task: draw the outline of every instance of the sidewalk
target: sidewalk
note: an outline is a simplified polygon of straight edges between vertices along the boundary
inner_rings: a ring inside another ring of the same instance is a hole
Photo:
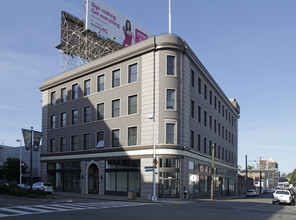
[[[127,196],[121,196],[107,195],[89,194],[85,194],[66,192],[54,192],[52,195],[60,200],[69,200],[69,201],[75,198],[78,199],[88,199],[101,200],[120,201],[145,202],[150,203],[153,201],[144,198],[140,198],[138,197],[134,200],[129,200]],[[225,200],[236,199],[245,198],[245,196],[241,195],[239,196],[233,196],[218,198],[214,198],[214,200],[210,200],[210,198],[199,198],[191,199],[189,198],[185,200],[184,199],[176,198],[158,198],[158,202],[167,202],[184,203],[196,201],[209,201]]]
[[[54,192],[52,195],[60,199],[70,198],[87,199],[105,200],[122,201],[136,201],[134,200],[128,200],[128,197],[126,196],[115,196],[107,195],[89,194],[72,193],[70,192]],[[140,198],[136,200],[140,200],[143,201]],[[148,199],[147,202],[149,202]]]

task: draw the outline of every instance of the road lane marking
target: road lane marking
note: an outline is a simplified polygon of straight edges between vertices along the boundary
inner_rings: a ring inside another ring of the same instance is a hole
[[[31,215],[36,214],[40,214],[56,212],[62,212],[79,210],[100,209],[116,208],[137,206],[150,205],[154,204],[156,203],[152,203],[130,202],[123,202],[120,201],[116,202],[101,202],[83,203],[79,203],[63,204],[65,203],[57,204],[35,205],[22,206],[18,206],[10,207],[0,208],[0,218],[10,217],[14,216]]]

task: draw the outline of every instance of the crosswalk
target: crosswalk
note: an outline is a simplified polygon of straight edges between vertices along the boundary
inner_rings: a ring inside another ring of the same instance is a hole
[[[73,211],[78,210],[101,209],[113,208],[128,207],[134,206],[151,205],[152,203],[131,202],[111,201],[101,201],[103,202],[81,203],[64,203],[54,204],[34,205],[22,206],[6,207],[0,208],[0,218],[10,217],[15,216],[29,215],[46,213],[59,212]]]

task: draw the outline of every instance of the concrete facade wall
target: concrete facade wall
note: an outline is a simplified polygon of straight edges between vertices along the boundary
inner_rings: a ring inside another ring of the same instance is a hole
[[[144,198],[151,194],[152,180],[152,172],[145,172],[144,166],[152,166],[153,126],[153,120],[149,119],[148,115],[155,115],[156,135],[156,149],[158,157],[175,157],[180,158],[180,188],[188,183],[188,161],[201,162],[208,165],[212,162],[209,152],[210,142],[220,148],[220,157],[216,156],[216,166],[222,169],[231,170],[231,177],[235,177],[237,161],[237,121],[239,114],[223,92],[195,55],[184,41],[177,36],[168,35],[151,38],[94,61],[45,81],[41,88],[43,100],[43,132],[44,136],[42,150],[42,178],[47,179],[45,163],[69,160],[79,160],[81,171],[81,193],[87,193],[87,174],[89,165],[94,162],[99,168],[99,173],[105,177],[104,161],[112,159],[141,159],[141,196]],[[175,127],[174,144],[166,144],[166,123],[173,123]],[[132,83],[128,83],[128,66],[137,63],[138,72],[137,81]],[[174,109],[166,109],[167,89],[175,89],[175,104]],[[130,127],[137,127],[137,145],[128,147],[128,131]],[[128,111],[128,97],[132,95],[137,95],[137,113],[130,115]],[[111,131],[119,128],[120,148],[113,148],[111,141]],[[167,75],[167,56],[175,56],[174,75]],[[120,86],[112,89],[112,71],[120,69]],[[120,117],[112,117],[112,101],[120,99]],[[104,131],[105,142],[103,148],[97,149],[97,131]],[[105,75],[105,87],[104,91],[97,92],[97,80],[100,75]],[[104,120],[97,120],[97,107],[99,103],[104,103]],[[71,138],[74,134],[78,136],[78,151],[71,151]],[[91,93],[84,97],[84,80],[91,80]],[[90,149],[83,149],[83,135],[90,133]],[[74,109],[78,109],[78,125],[71,125],[71,114]],[[79,97],[73,101],[71,93],[73,84],[78,84],[79,90]],[[91,110],[91,121],[85,123],[83,109],[89,106]],[[60,114],[66,111],[67,119],[65,128],[60,126]],[[233,155],[233,160],[222,159],[222,148]],[[67,88],[67,102],[61,103],[61,88]],[[59,142],[61,137],[66,137],[66,150],[61,152]],[[56,128],[49,129],[51,114],[56,116]],[[56,105],[50,106],[50,96],[51,92],[56,92]],[[49,149],[49,141],[56,138],[56,147],[51,153]],[[105,186],[100,183],[99,193],[103,195]],[[194,131],[194,145],[191,147],[191,131]],[[195,86],[192,86],[191,76],[194,71]],[[194,100],[194,117],[191,116],[192,102]],[[198,119],[198,106],[201,110],[201,120]],[[199,150],[198,143],[198,134],[201,138]],[[199,92],[198,78],[201,83]],[[208,140],[204,147],[204,138]],[[222,114],[222,105],[224,110]]]

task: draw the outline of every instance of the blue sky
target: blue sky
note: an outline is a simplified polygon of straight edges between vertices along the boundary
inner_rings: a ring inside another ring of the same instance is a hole
[[[296,90],[294,85],[296,81],[295,69],[296,59],[296,1],[292,0],[182,0],[172,0],[172,32],[183,38],[193,50],[223,90],[228,97],[235,97],[240,105],[241,109],[241,117],[239,121],[239,165],[245,167],[245,155],[248,155],[249,160],[268,159],[272,157],[278,162],[281,173],[290,173],[296,168],[296,146],[294,138],[296,134],[296,119],[295,115],[296,103]],[[65,10],[79,17],[83,8],[84,0],[52,0],[48,1],[32,0],[1,1],[0,14],[0,24],[1,28],[0,43],[0,144],[12,146],[18,146],[16,139],[22,139],[21,128],[29,128],[33,126],[35,130],[41,130],[41,94],[39,88],[44,80],[59,73],[60,69],[60,56],[58,50],[54,47],[59,44],[60,32],[60,18],[61,10]],[[156,35],[168,33],[168,0],[151,0],[147,1],[131,0],[104,0],[105,3],[148,29]]]

